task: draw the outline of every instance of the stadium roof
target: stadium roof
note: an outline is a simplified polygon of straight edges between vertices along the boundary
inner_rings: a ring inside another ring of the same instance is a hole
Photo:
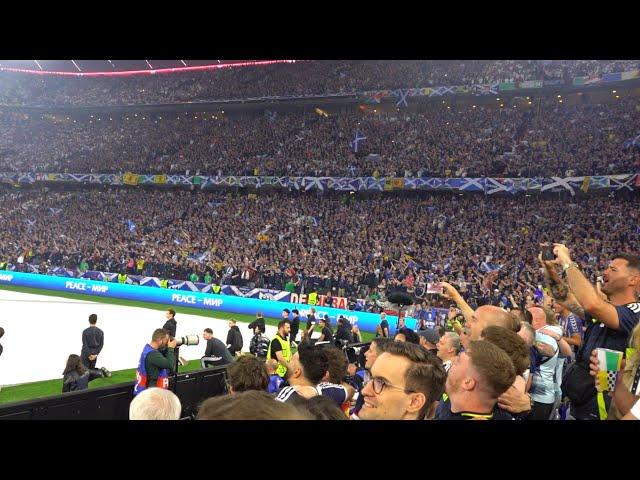
[[[162,73],[173,73],[183,71],[199,71],[233,67],[266,65],[276,63],[294,63],[296,60],[0,60],[0,71],[6,71],[47,75],[82,76],[123,76]]]

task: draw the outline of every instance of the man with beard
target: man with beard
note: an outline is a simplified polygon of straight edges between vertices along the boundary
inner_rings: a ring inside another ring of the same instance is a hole
[[[167,331],[163,329],[156,329],[153,333],[151,342],[145,346],[140,357],[139,364],[136,373],[136,382],[134,386],[134,396],[148,388],[155,387],[167,389],[169,384],[167,376],[175,370],[175,363],[174,350],[176,346],[176,339],[170,338]],[[165,350],[165,354],[160,352]]]
[[[339,407],[349,399],[349,392],[345,386],[321,381],[330,369],[330,361],[324,348],[314,346],[308,342],[302,342],[298,350],[291,360],[286,375],[289,386],[282,389],[278,394],[276,399],[283,402],[295,402],[303,398],[307,399],[319,395],[330,397]]]
[[[279,322],[277,334],[274,337],[269,346],[267,354],[267,359],[274,359],[279,362],[275,372],[284,379],[292,357],[291,346],[287,339],[290,332],[290,322],[288,319],[284,319]]]
[[[600,418],[599,411],[607,412],[612,399],[608,393],[597,393],[593,381],[589,382],[589,360],[592,353],[597,347],[620,351],[625,351],[629,336],[640,319],[640,304],[637,299],[640,288],[640,257],[629,253],[614,254],[608,267],[603,274],[602,292],[609,298],[608,302],[601,296],[572,260],[569,250],[565,245],[555,243],[554,248],[555,260],[544,262],[552,293],[556,300],[584,320],[587,328],[584,334],[582,345],[577,353],[575,365],[569,369],[563,382],[563,390],[571,400],[571,415],[579,420],[595,420]],[[583,390],[582,384],[589,386],[586,394],[578,398],[571,387],[580,386],[579,390]],[[556,269],[558,264],[566,275],[566,285],[560,278]],[[572,393],[573,399],[567,392]]]

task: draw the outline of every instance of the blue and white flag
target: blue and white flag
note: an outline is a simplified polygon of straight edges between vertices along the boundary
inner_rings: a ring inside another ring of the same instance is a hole
[[[49,207],[49,212],[50,210],[51,214],[58,214],[62,212],[62,210],[61,208]]]
[[[354,154],[358,152],[359,141],[360,142],[368,138],[364,136],[361,132],[357,131],[356,132],[355,137],[353,141],[350,144],[354,151]]]
[[[633,147],[640,148],[640,135],[637,136],[632,138],[626,139],[623,143],[623,148],[627,149]]]
[[[317,218],[313,216],[311,218],[311,222],[313,227],[317,227],[319,226],[319,222]]]
[[[128,219],[127,221],[127,225],[128,229],[130,232],[134,232],[136,228],[136,226],[134,222],[132,220]]]

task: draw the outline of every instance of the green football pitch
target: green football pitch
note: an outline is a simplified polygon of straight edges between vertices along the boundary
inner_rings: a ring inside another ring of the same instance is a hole
[[[60,394],[62,390],[62,378],[60,378],[6,387],[2,387],[0,394],[0,404],[20,401]],[[129,300],[102,297],[32,288],[7,286],[3,285],[0,290],[19,292],[40,295],[52,296],[86,301],[88,299],[94,302],[152,309],[162,311],[166,310],[166,304],[133,301]],[[218,311],[213,311],[181,306],[174,307],[177,313],[192,314],[223,320],[227,320],[233,318],[241,322],[251,322],[256,318],[249,315]],[[113,371],[111,378],[102,378],[92,381],[89,388],[101,387],[112,384],[131,382],[135,381],[135,369]],[[179,373],[200,369],[200,360],[194,360],[179,368]],[[362,342],[367,342],[374,338],[374,333],[361,331]],[[277,327],[280,318],[265,318],[265,324]]]

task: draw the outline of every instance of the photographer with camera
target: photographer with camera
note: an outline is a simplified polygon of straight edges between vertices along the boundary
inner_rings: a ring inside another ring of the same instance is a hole
[[[578,420],[590,420],[605,419],[611,400],[610,395],[596,392],[593,380],[589,373],[589,362],[592,352],[597,348],[603,348],[625,352],[629,336],[640,319],[640,304],[638,300],[638,291],[640,287],[640,257],[629,253],[621,253],[613,255],[608,267],[604,272],[602,290],[609,300],[603,298],[580,270],[578,264],[572,261],[569,249],[563,244],[555,243],[553,250],[554,260],[543,260],[551,291],[555,300],[584,320],[586,327],[582,344],[576,356],[576,362],[569,366],[562,383],[562,391],[571,400],[571,415]],[[566,285],[560,278],[555,266],[560,266],[566,277]]]
[[[145,346],[140,357],[139,364],[136,373],[136,382],[134,386],[134,395],[138,394],[149,387],[155,387],[167,389],[169,384],[169,373],[175,371],[176,366],[174,350],[176,346],[176,339],[170,339],[168,332],[163,329],[156,329],[153,333],[151,342]],[[166,349],[164,354],[159,350]]]

